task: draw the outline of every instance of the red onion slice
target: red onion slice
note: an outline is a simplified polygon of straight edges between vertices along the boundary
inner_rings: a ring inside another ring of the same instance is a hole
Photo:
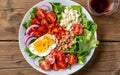
[[[42,57],[38,57],[33,60],[33,61],[36,66],[39,66],[39,61],[41,58]]]
[[[28,34],[24,36],[24,42],[26,43],[28,39],[32,37],[33,36],[29,36]]]
[[[38,9],[41,8],[45,9],[44,10],[52,11],[52,6],[49,2],[45,2],[40,6],[39,5]],[[49,9],[50,10],[48,10],[48,9]]]
[[[34,32],[32,32],[31,31],[30,36],[33,36]]]
[[[36,27],[36,28],[40,26],[36,24],[33,25],[31,25],[31,26],[27,28],[26,33],[27,35],[31,29]]]
[[[26,42],[26,47],[28,47],[31,41],[35,39],[36,39],[36,37],[33,37],[29,38]]]
[[[42,5],[40,8],[45,10],[50,11],[50,8],[47,6],[46,5]]]
[[[26,39],[29,35],[25,35],[24,37],[24,41],[25,43]]]

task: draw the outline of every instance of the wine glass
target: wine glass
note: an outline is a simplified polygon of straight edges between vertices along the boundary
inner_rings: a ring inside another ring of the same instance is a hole
[[[91,14],[99,16],[102,15],[110,15],[117,10],[118,7],[120,3],[119,4],[120,0],[88,0],[87,4],[88,3],[87,5],[89,10]]]

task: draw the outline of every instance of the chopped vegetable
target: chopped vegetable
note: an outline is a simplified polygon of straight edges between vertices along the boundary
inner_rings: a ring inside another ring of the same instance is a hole
[[[23,23],[23,27],[28,28],[30,25],[33,18],[35,18],[36,12],[37,11],[37,7],[36,7],[32,8],[32,10],[30,12],[30,18],[29,16],[28,20]]]
[[[61,14],[64,10],[66,7],[67,6],[63,6],[58,2],[59,3],[55,2],[57,3],[51,2],[52,6],[53,13],[54,12],[55,12],[57,16],[57,22],[61,22],[60,21],[62,17],[62,14]]]
[[[48,61],[42,60],[44,61],[41,61],[40,65],[41,69],[45,70],[46,71],[50,69],[50,63]]]
[[[77,63],[80,64],[84,64],[86,60],[86,57],[90,54],[91,50],[92,49],[96,47],[99,43],[100,42],[96,40],[95,36],[95,32],[97,28],[97,24],[92,21],[87,19],[85,14],[82,11],[82,7],[77,5],[72,5],[69,7],[67,7],[58,2],[52,2],[50,3],[46,2],[45,4],[41,4],[41,6],[37,7],[39,8],[35,7],[30,11],[30,16],[27,21],[24,22],[22,26],[26,28],[26,32],[24,38],[25,43],[27,48],[25,48],[25,51],[30,55],[28,56],[34,59],[34,63],[38,66],[40,66],[41,69],[46,71],[52,69],[56,71],[60,69],[64,69],[68,68],[71,69],[71,65],[72,66]],[[56,37],[52,38],[54,37],[45,37],[43,36],[47,34],[54,36]],[[41,53],[48,53],[43,56],[38,56],[36,55],[41,55]],[[50,51],[47,51],[47,49],[50,49]],[[36,39],[38,40],[36,43]]]
[[[29,58],[30,57],[33,59],[37,57],[37,55],[34,55],[34,54],[30,52],[29,48],[25,48],[25,51],[29,54]]]
[[[81,17],[82,11],[82,7],[80,6],[74,5],[73,4],[70,8],[77,11],[77,12]]]
[[[65,31],[63,27],[59,25],[61,24],[59,23],[54,23],[56,24],[52,24],[48,26],[48,33],[50,34],[54,34],[58,40],[61,39],[62,36],[65,35]]]
[[[27,28],[26,33],[27,34],[29,34],[31,30],[34,30],[34,28],[38,28],[39,26],[36,24],[32,25],[31,26]]]
[[[45,2],[39,7],[37,8],[39,9],[43,9],[47,11],[52,11],[52,6],[49,2]]]
[[[46,20],[47,19],[49,23],[54,23],[56,20],[56,14],[53,12],[48,12],[46,16]]]

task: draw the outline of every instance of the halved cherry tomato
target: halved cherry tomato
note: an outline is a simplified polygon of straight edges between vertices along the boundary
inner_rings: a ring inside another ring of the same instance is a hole
[[[51,64],[53,64],[55,61],[55,59],[54,55],[47,55],[45,59],[47,61]]]
[[[39,18],[34,18],[31,23],[31,25],[36,24],[40,25],[40,23],[38,19]]]
[[[45,70],[49,70],[50,68],[50,63],[48,61],[44,60],[42,61],[41,61],[40,65],[41,69]]]
[[[46,33],[47,31],[47,27],[45,25],[41,25],[40,27],[39,25],[38,31],[41,32]]]
[[[56,61],[55,63],[51,65],[51,68],[56,71],[59,70],[59,66],[58,68]]]
[[[37,27],[33,27],[35,28],[31,28],[28,33],[29,35],[34,32],[39,28]]]
[[[33,36],[38,38],[39,37],[42,35],[37,31],[35,31],[34,33],[33,31]]]
[[[68,63],[72,65],[75,64],[76,64],[77,60],[77,57],[75,55],[71,54],[72,55],[68,55]]]
[[[46,14],[45,10],[43,9],[38,9],[36,13],[36,15],[40,20],[44,18],[45,18]]]
[[[47,21],[44,17],[41,21],[41,25],[45,25],[48,26],[48,22]]]
[[[52,12],[48,12],[46,16],[46,20],[47,19],[49,23],[54,23],[56,20],[56,14],[55,13],[51,11]]]
[[[67,66],[68,65],[64,62],[66,61],[57,61],[57,66],[61,69],[65,69]]]
[[[28,33],[30,36],[30,34],[35,32],[36,31],[31,29]]]
[[[79,35],[83,33],[83,28],[81,24],[74,24],[72,28],[73,32],[75,35]]]
[[[65,61],[66,56],[65,55],[62,51],[61,51],[57,53],[56,58],[57,61]]]
[[[50,53],[50,55],[52,55],[56,56],[57,54],[57,49],[53,49]]]

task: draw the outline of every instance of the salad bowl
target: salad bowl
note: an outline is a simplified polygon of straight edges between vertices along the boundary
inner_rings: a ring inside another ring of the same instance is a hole
[[[92,18],[85,8],[79,4],[73,1],[69,0],[44,0],[46,1],[42,1],[36,4],[31,8],[30,8],[26,14],[25,15],[21,23],[19,31],[19,45],[21,52],[25,59],[33,68],[42,73],[52,75],[60,75],[64,74],[62,75],[71,74],[79,70],[88,63],[90,59],[91,59],[93,54],[95,50],[96,49],[94,48],[91,49],[89,54],[85,57],[85,62],[82,64],[76,64],[72,66],[71,65],[71,69],[61,69],[57,71],[51,70],[46,71],[41,69],[39,66],[35,65],[34,60],[35,59],[31,59],[27,53],[26,53],[24,49],[26,48],[26,46],[23,39],[24,39],[25,34],[26,30],[26,29],[27,28],[23,27],[23,23],[28,20],[28,19],[30,15],[30,11],[32,11],[32,8],[41,6],[43,4],[46,2],[57,2],[62,3],[60,4],[68,7],[72,6],[70,5],[74,5],[81,6],[82,7],[81,11],[85,14],[87,20],[91,20],[89,21],[94,22]],[[94,35],[94,40],[98,40],[97,39],[97,35],[95,30]],[[96,48],[96,44],[97,44],[99,43],[97,42],[99,41],[95,41],[98,43],[96,43],[94,45]]]

